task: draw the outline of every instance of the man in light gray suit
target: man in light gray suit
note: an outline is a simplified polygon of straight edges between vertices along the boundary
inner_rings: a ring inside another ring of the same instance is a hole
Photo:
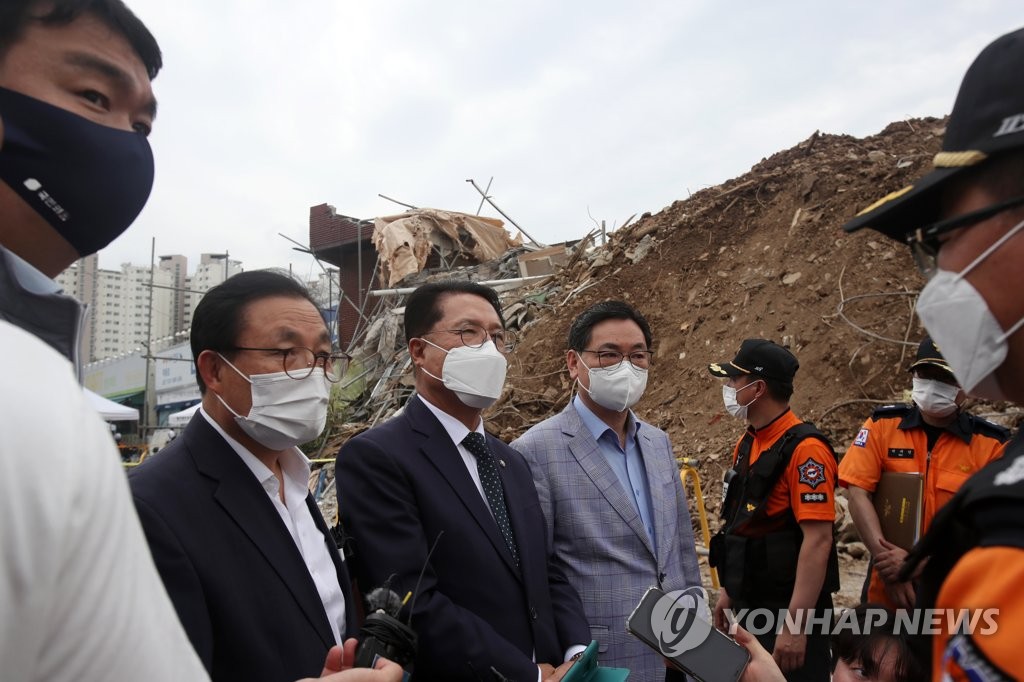
[[[625,630],[626,620],[648,587],[656,585],[667,591],[699,587],[701,582],[687,502],[667,433],[639,420],[630,409],[644,393],[652,353],[650,326],[638,311],[622,301],[607,301],[595,304],[580,314],[570,327],[566,360],[570,377],[578,386],[577,394],[561,413],[541,422],[511,444],[530,464],[547,524],[548,540],[557,562],[580,595],[603,665],[631,669],[630,680],[652,682],[683,677],[665,666],[663,658]]]

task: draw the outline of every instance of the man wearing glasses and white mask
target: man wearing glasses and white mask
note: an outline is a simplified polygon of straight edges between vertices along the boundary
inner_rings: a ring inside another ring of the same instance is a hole
[[[388,582],[397,594],[415,593],[408,606],[420,642],[413,672],[416,680],[514,680],[528,682],[560,678],[591,638],[579,597],[550,557],[545,539],[545,522],[530,472],[521,455],[485,431],[481,412],[500,397],[515,336],[506,330],[495,290],[470,282],[450,281],[422,285],[406,301],[404,325],[417,391],[400,414],[354,438],[341,448],[336,464],[340,518],[353,540],[352,570],[363,593]]]
[[[651,330],[645,318],[633,307],[621,301],[602,301],[587,308],[570,324],[566,362],[570,379],[577,383],[577,394],[561,412],[533,427],[511,445],[524,454],[531,467],[557,561],[582,598],[593,638],[599,642],[600,665],[630,669],[630,680],[653,682],[684,677],[666,667],[663,657],[625,630],[625,622],[647,589],[655,584],[667,592],[700,587],[701,581],[688,506],[667,433],[639,419],[632,409],[644,393],[651,364]]]
[[[929,281],[918,298],[917,313],[948,362],[959,384],[969,395],[1024,404],[1024,112],[1024,28],[998,38],[979,54],[963,79],[933,170],[911,185],[877,201],[844,227],[849,233],[867,227],[910,245],[920,268]],[[1020,431],[1007,445],[1004,456],[972,476],[935,517],[929,531],[907,559],[901,578],[921,572],[918,606],[943,608],[1000,609],[995,631],[950,632],[947,626],[929,642],[933,679],[1016,680],[1024,669],[1020,635],[1024,614],[1021,585],[1024,580],[1024,442]]]
[[[309,462],[297,446],[317,438],[325,427],[330,388],[346,371],[348,357],[332,349],[330,335],[317,307],[303,286],[287,276],[266,270],[238,274],[206,293],[194,313],[190,342],[203,404],[181,435],[163,450],[131,473],[129,482],[155,563],[187,634],[213,680],[285,680],[320,674],[328,649],[355,634],[355,612],[347,569],[308,490]]]

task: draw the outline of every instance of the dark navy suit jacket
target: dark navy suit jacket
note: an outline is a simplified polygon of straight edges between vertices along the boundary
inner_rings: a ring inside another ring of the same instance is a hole
[[[303,677],[318,677],[334,639],[323,604],[297,546],[261,484],[234,450],[198,412],[179,438],[130,473],[129,482],[153,558],[186,632],[213,680],[263,680],[269,682],[290,682]],[[346,601],[346,637],[355,635],[355,609],[351,599],[350,578],[321,515],[311,496],[305,500],[329,548]]]
[[[352,567],[362,591],[381,585],[394,573],[393,590],[402,595],[413,589],[432,545],[443,532],[427,567],[415,601],[412,624],[420,638],[413,676],[421,680],[493,680],[492,667],[510,680],[533,682],[538,678],[535,661],[559,665],[568,647],[590,643],[590,632],[579,597],[552,560],[546,548],[545,523],[530,471],[521,455],[491,435],[486,437],[490,450],[505,466],[498,466],[522,565],[517,569],[494,520],[448,433],[419,398],[411,399],[402,414],[346,443],[338,454],[336,475],[340,515],[354,543]]]

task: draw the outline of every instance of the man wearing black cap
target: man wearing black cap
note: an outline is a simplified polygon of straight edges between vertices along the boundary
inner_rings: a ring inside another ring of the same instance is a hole
[[[754,610],[767,609],[774,615],[788,616],[788,623],[777,617],[771,630],[757,639],[771,652],[789,680],[829,680],[831,664],[825,625],[831,622],[832,592],[838,589],[838,566],[832,539],[836,459],[829,442],[813,425],[802,422],[789,407],[798,361],[789,350],[764,339],[746,339],[731,362],[709,365],[710,374],[725,379],[723,398],[728,413],[749,423],[746,432],[734,448],[732,469],[726,474],[722,527],[712,542],[710,562],[718,570],[722,585],[714,612],[716,626],[727,630],[726,608],[736,615],[746,608],[748,618],[740,618],[741,625],[756,633],[764,629],[763,618],[750,618]]]
[[[1024,403],[1024,270],[1024,91],[1019,75],[1024,71],[1024,28],[998,38],[981,52],[964,77],[934,169],[911,186],[881,199],[844,227],[849,233],[868,226],[911,246],[921,270],[930,280],[918,299],[917,312],[942,351],[961,386],[969,395]],[[924,565],[919,586],[919,602],[944,608],[1000,608],[999,627],[993,632],[943,633],[933,639],[932,654],[934,679],[1010,679],[1024,668],[1024,649],[1018,644],[1024,621],[1024,601],[1020,597],[1020,585],[1024,583],[1024,437],[1019,433],[1006,447],[1006,455],[973,476],[937,515],[928,534],[912,552],[904,569],[907,573]]]
[[[937,510],[943,506],[971,475],[1002,455],[1009,431],[999,426],[959,410],[966,397],[941,354],[929,336],[919,346],[915,362],[910,367],[913,377],[912,403],[882,406],[864,424],[839,466],[839,483],[847,488],[851,514],[861,537],[871,552],[873,561],[866,601],[896,608],[911,608],[916,600],[912,581],[899,579],[898,572],[908,552],[884,538],[872,495],[884,472],[914,473],[922,476],[922,505],[919,532],[927,531]]]

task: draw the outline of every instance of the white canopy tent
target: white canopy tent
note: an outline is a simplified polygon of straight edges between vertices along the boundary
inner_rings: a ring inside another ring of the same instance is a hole
[[[87,388],[83,388],[85,394],[89,402],[92,406],[102,417],[105,421],[139,421],[139,412],[137,409],[122,405],[101,396],[93,392]]]
[[[193,416],[198,410],[201,404],[202,403],[197,403],[197,404],[175,413],[169,414],[167,425],[171,427],[183,427],[187,425]]]

